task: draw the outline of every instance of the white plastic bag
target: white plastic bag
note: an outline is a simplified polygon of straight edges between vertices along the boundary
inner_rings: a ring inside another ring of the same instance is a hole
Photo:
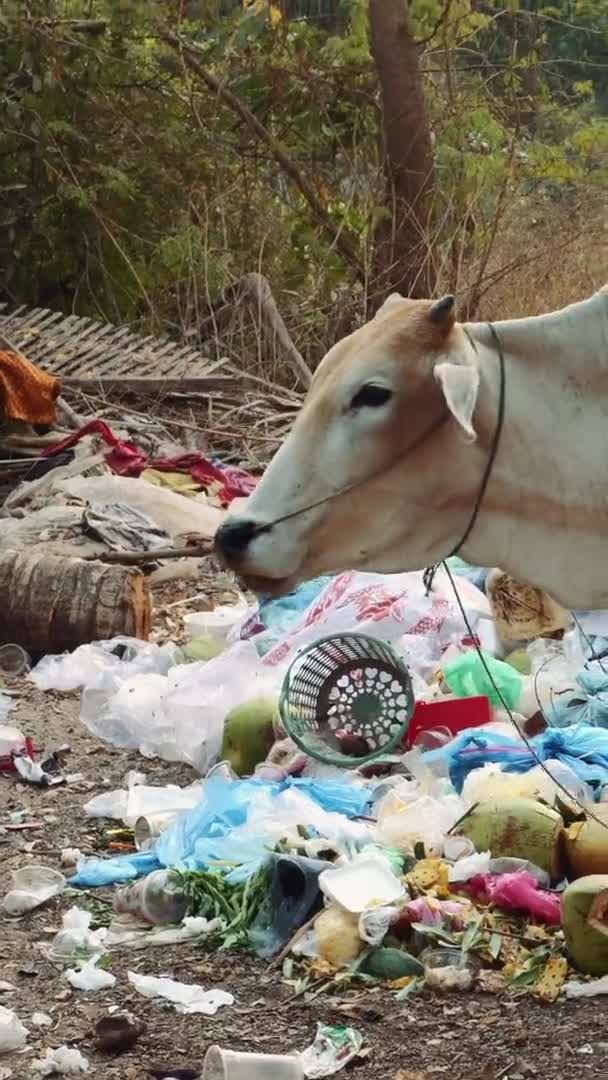
[[[87,961],[78,969],[68,969],[65,973],[67,979],[74,988],[89,992],[110,988],[116,984],[116,978],[112,973],[97,966],[101,955],[96,954]]]
[[[54,938],[49,951],[49,958],[55,962],[64,963],[72,961],[76,956],[92,956],[104,952],[104,942],[107,935],[107,928],[102,927],[94,931],[90,930],[91,914],[74,906],[63,915],[62,928]]]
[[[44,656],[28,676],[40,690],[53,690],[68,691],[82,687],[87,688],[95,686],[104,674],[115,674],[121,681],[133,675],[148,672],[166,675],[175,660],[176,646],[169,644],[161,646],[125,636],[119,636],[114,639],[81,645],[72,653]]]
[[[35,1060],[32,1064],[32,1071],[39,1072],[42,1076],[55,1075],[72,1075],[87,1072],[89,1064],[88,1059],[76,1048],[71,1048],[64,1045],[54,1049],[48,1048],[44,1058]]]
[[[422,572],[385,575],[351,571],[337,576],[330,581],[284,638],[264,655],[264,665],[284,671],[299,649],[323,636],[349,631],[356,631],[390,642],[404,656],[413,672],[424,678],[438,664],[445,649],[451,644],[464,648],[468,634],[447,575],[440,568],[436,575],[431,593],[427,597]],[[458,589],[473,631],[483,637],[484,648],[495,652],[496,640],[492,629],[490,605],[485,596],[473,585],[464,579],[458,579]]]
[[[104,674],[94,685],[84,691],[81,706],[81,718],[90,731],[102,740],[124,749],[137,749],[146,757],[158,756],[167,761],[185,761],[203,775],[218,755],[221,745],[225,717],[230,710],[252,697],[278,691],[281,677],[261,664],[254,645],[248,641],[240,641],[211,661],[172,667],[167,676],[155,674],[137,674],[125,680],[114,672]]]
[[[443,851],[444,840],[449,831],[463,815],[465,811],[464,802],[456,795],[445,795],[439,798],[424,794],[414,802],[407,803],[399,799],[398,789],[385,796],[378,808],[378,820],[375,831],[375,841],[384,846],[394,848],[404,854],[412,854],[417,842],[423,842],[427,855],[440,857]]]
[[[62,893],[66,885],[65,877],[60,873],[50,868],[42,866],[27,866],[18,869],[12,873],[13,887],[5,896],[2,902],[2,909],[8,914],[14,916],[20,916],[40,906],[53,897]]]
[[[26,1044],[27,1038],[29,1033],[20,1021],[14,1011],[0,1006],[0,1054],[22,1049]]]

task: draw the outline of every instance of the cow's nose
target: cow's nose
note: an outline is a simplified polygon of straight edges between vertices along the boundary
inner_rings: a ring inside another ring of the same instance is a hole
[[[246,519],[234,519],[226,522],[220,527],[215,536],[215,544],[217,552],[229,563],[237,561],[244,555],[250,543],[260,530],[256,523]]]

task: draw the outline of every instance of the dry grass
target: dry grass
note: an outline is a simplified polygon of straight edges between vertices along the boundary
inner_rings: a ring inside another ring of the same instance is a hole
[[[514,318],[556,310],[586,297],[608,282],[608,202],[596,193],[576,207],[550,203],[515,207],[498,236],[487,270],[487,280],[504,267],[516,262],[516,266],[485,293],[481,303],[478,317],[482,319]]]

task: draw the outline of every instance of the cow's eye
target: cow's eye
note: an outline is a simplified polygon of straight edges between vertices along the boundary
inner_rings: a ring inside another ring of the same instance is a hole
[[[374,408],[379,407],[387,403],[392,398],[392,391],[386,387],[370,383],[361,387],[353,397],[350,404],[350,408],[354,410],[362,408]]]

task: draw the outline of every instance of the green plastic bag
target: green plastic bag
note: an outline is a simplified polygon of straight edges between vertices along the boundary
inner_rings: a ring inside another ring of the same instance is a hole
[[[482,695],[487,697],[493,706],[502,706],[504,702],[512,711],[516,706],[522,691],[522,676],[511,665],[499,660],[484,651],[482,654],[492,679],[488,675],[476,650],[470,650],[450,661],[443,667],[443,674],[448,687],[457,697],[464,698]]]

